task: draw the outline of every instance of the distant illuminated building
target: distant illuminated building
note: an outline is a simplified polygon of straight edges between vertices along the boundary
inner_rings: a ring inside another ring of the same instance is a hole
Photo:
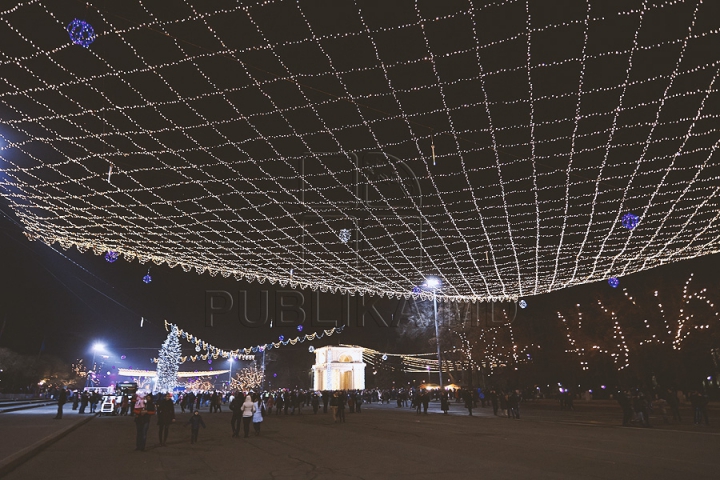
[[[327,346],[320,348],[316,348],[314,352],[316,357],[315,365],[313,366],[314,382],[314,390],[365,390],[365,364],[363,360],[363,347]]]

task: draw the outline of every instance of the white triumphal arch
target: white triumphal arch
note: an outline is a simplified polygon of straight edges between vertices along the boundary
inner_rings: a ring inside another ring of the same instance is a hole
[[[315,390],[361,390],[365,388],[365,365],[362,355],[364,349],[360,347],[338,346],[326,346],[315,350],[316,360],[313,369]]]

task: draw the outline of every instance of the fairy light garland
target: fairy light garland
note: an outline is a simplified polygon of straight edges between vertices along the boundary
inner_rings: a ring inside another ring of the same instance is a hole
[[[33,240],[131,260],[233,278],[336,293],[431,298],[412,289],[430,270],[444,280],[440,301],[507,301],[644,270],[665,263],[720,252],[717,148],[720,116],[709,108],[717,94],[718,56],[700,45],[719,39],[720,27],[701,1],[648,2],[598,14],[588,2],[559,22],[534,13],[537,6],[522,0],[467,5],[437,12],[422,3],[394,7],[403,13],[378,25],[372,5],[347,4],[352,27],[328,30],[316,5],[280,0],[213,8],[188,0],[185,8],[158,16],[141,0],[136,20],[120,19],[100,2],[86,4],[94,25],[72,18],[58,3],[38,0],[0,11],[1,19],[22,47],[4,51],[0,64],[20,73],[3,77],[4,130],[0,133],[0,189]],[[64,34],[49,39],[20,20],[30,14],[43,16],[86,48],[76,48]],[[241,17],[258,41],[238,47],[223,20]],[[684,32],[659,37],[652,35],[665,16],[683,24]],[[353,159],[376,151],[386,160],[381,174]],[[416,175],[422,191],[409,194],[401,165],[393,158],[400,158]],[[263,20],[271,11],[289,18],[287,32],[274,31]],[[600,47],[597,40],[617,31],[629,33],[627,41]],[[601,84],[594,73],[600,65],[620,72],[615,80]],[[641,69],[650,54],[660,59],[652,72]],[[687,317],[675,334],[678,347],[687,334]],[[147,33],[158,43],[153,55],[145,44]],[[357,48],[365,54],[348,59],[346,48]],[[499,27],[493,36],[482,27],[488,21]],[[408,41],[402,52],[396,49],[400,36]],[[301,161],[316,166],[317,170],[299,168]],[[403,194],[393,193],[386,185],[397,185]],[[547,43],[554,35],[569,41]],[[345,179],[358,178],[360,189]],[[180,26],[188,37],[175,36]]]
[[[392,358],[400,361],[398,363],[392,362],[392,368],[398,368],[402,371],[408,373],[415,373],[438,372],[439,370],[437,358],[423,358],[437,356],[437,352],[408,354],[403,354],[382,352],[369,348],[363,347],[363,360],[368,364],[377,367],[390,364],[386,363]],[[453,371],[451,362],[443,362],[443,371]],[[340,346],[357,347],[350,345],[342,345]]]
[[[177,327],[178,337],[196,346],[196,351],[206,351],[206,354],[189,355],[180,357],[181,364],[187,361],[195,362],[199,360],[216,360],[220,358],[247,361],[251,361],[255,360],[255,354],[274,348],[280,348],[281,346],[294,345],[307,341],[311,341],[325,337],[329,337],[344,330],[344,326],[339,327],[303,335],[299,335],[293,338],[279,340],[278,342],[271,342],[250,347],[241,348],[230,350],[221,349],[197,337],[169,322],[165,319],[164,324],[166,331],[171,331],[173,327]],[[155,358],[150,360],[157,364],[157,359]]]

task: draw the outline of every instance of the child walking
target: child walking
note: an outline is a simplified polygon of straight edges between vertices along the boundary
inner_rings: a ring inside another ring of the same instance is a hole
[[[200,427],[206,428],[206,427],[202,418],[199,411],[196,410],[190,418],[188,422],[191,426],[191,444],[197,443],[198,439],[198,435]]]

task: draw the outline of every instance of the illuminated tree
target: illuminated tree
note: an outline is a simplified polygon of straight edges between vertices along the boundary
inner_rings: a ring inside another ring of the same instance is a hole
[[[159,352],[157,367],[157,380],[155,390],[162,392],[171,392],[177,384],[177,377],[181,353],[181,347],[179,342],[177,326],[173,326]]]
[[[264,376],[262,370],[259,370],[254,364],[253,366],[244,368],[237,372],[231,383],[231,388],[236,391],[245,391],[260,387],[262,384]]]

